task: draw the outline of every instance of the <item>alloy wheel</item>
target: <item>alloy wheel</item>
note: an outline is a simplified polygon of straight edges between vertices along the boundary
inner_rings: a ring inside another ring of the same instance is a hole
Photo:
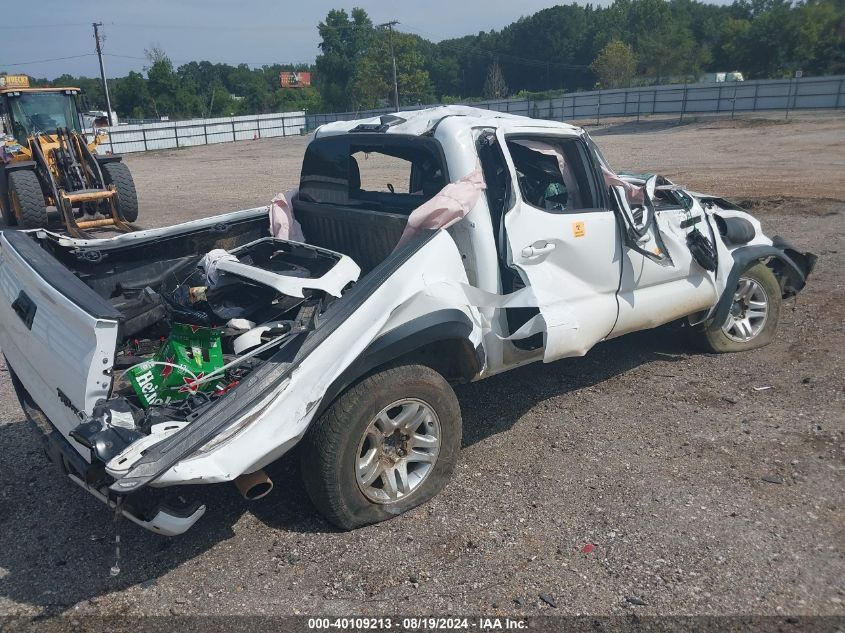
[[[728,317],[722,327],[723,333],[731,340],[742,343],[750,341],[760,333],[765,325],[769,311],[769,299],[763,286],[756,280],[749,277],[741,277],[736,290]]]
[[[357,483],[362,493],[371,501],[382,504],[394,503],[413,493],[425,480],[433,470],[441,445],[441,429],[440,422],[433,408],[423,400],[408,398],[395,401],[380,411],[369,424],[359,444],[355,465]]]

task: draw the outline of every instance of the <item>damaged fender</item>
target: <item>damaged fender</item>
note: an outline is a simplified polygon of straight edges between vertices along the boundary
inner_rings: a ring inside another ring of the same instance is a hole
[[[803,288],[816,263],[817,256],[809,252],[801,253],[778,235],[770,239],[765,236],[759,220],[725,199],[688,192],[703,206],[710,216],[719,259],[719,267],[716,278],[719,298],[703,320],[721,323],[726,319],[733,300],[733,289],[737,287],[740,275],[756,262],[766,260],[779,279],[784,297],[793,296]]]
[[[230,393],[180,431],[150,448],[123,477],[110,485],[113,492],[125,495],[150,485],[227,482],[244,473],[253,472],[278,459],[302,438],[314,418],[347,383],[355,380],[356,370],[368,371],[368,363],[384,360],[404,349],[398,342],[409,337],[396,336],[398,326],[413,322],[412,314],[448,311],[448,318],[424,327],[408,326],[413,333],[464,338],[474,350],[482,344],[476,309],[466,306],[457,306],[426,297],[426,285],[440,281],[467,281],[460,255],[449,233],[442,231],[419,234],[378,269],[350,289],[321,315],[318,327],[283,344],[276,354]],[[397,342],[391,342],[393,332]]]

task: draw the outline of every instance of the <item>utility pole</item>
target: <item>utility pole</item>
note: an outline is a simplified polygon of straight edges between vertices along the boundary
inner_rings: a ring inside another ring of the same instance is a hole
[[[95,22],[92,25],[94,29],[94,37],[96,45],[96,51],[98,56],[99,62],[100,73],[106,100],[108,121],[110,127],[114,125],[112,118],[112,108],[111,108],[109,92],[104,69],[101,46],[102,40],[98,30],[98,28],[104,24]]]
[[[393,27],[398,24],[398,21],[394,20],[377,26],[382,27],[387,27],[389,31],[389,44],[392,61],[394,92],[394,106],[396,111],[399,112],[399,107],[398,86],[396,62],[393,45],[392,37],[393,31]]]

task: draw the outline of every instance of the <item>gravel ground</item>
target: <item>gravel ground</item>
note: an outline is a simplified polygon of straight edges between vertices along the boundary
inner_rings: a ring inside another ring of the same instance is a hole
[[[278,486],[266,500],[247,504],[230,485],[202,489],[210,511],[190,533],[175,539],[157,537],[122,521],[121,574],[110,578],[114,557],[112,517],[99,503],[56,473],[41,454],[38,438],[24,421],[3,366],[0,405],[0,613],[21,615],[314,614],[694,614],[845,615],[845,486],[843,380],[845,373],[845,179],[845,118],[828,115],[804,115],[787,123],[774,119],[709,120],[676,125],[665,122],[629,123],[595,130],[596,139],[614,166],[661,172],[692,187],[744,200],[758,213],[768,234],[781,234],[821,257],[808,288],[782,311],[779,336],[770,347],[740,355],[710,355],[691,352],[679,328],[666,327],[602,344],[584,358],[527,367],[457,389],[464,416],[464,451],[450,487],[430,503],[390,522],[340,534],[316,515],[305,495],[292,459],[284,458],[268,470]],[[295,184],[305,139],[253,141],[128,157],[140,191],[142,225],[161,225],[234,209],[265,204],[275,192]]]

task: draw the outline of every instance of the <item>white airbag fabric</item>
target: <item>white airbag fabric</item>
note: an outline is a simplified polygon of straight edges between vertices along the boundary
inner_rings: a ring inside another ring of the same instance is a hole
[[[293,203],[298,194],[298,187],[295,187],[283,193],[278,193],[273,199],[269,208],[269,213],[270,233],[274,238],[287,240],[304,243],[305,240],[300,223],[295,218],[293,212]]]

